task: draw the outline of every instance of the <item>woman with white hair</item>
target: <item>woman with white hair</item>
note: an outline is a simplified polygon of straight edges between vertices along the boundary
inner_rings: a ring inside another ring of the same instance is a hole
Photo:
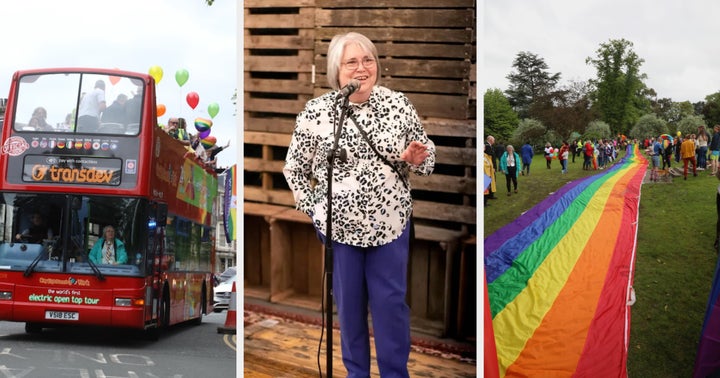
[[[298,116],[286,159],[284,174],[293,193],[297,208],[310,216],[321,240],[325,241],[327,213],[328,157],[334,145],[335,123],[339,117],[342,99],[349,98],[348,115],[339,128],[338,156],[332,176],[334,210],[332,214],[333,292],[340,324],[342,358],[349,377],[370,377],[370,345],[368,323],[368,306],[372,317],[378,366],[381,376],[408,377],[407,363],[410,349],[409,307],[405,303],[412,207],[409,174],[430,175],[435,164],[435,146],[425,133],[415,108],[404,94],[379,85],[380,63],[376,47],[366,36],[352,32],[335,36],[330,43],[327,56],[327,79],[334,90],[309,101]],[[348,85],[356,90],[348,90]]]
[[[501,157],[499,163],[500,169],[506,176],[507,195],[511,196],[511,189],[514,188],[514,193],[518,193],[518,184],[517,179],[520,171],[522,171],[522,161],[519,154],[514,149],[513,145],[507,145],[506,150]]]
[[[103,233],[91,250],[89,256],[91,261],[96,264],[108,264],[112,265],[119,264],[126,264],[128,260],[127,253],[125,249],[124,243],[115,237],[115,228],[109,224],[103,229]]]

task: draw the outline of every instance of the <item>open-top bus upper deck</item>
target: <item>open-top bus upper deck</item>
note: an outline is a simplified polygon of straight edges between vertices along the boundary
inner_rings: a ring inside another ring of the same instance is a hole
[[[26,321],[30,325],[68,322],[141,328],[153,328],[199,317],[212,296],[211,278],[213,254],[212,204],[217,193],[216,174],[199,162],[188,148],[168,135],[157,125],[155,83],[150,75],[110,69],[65,68],[18,71],[13,75],[0,141],[0,279],[0,320]],[[115,244],[113,260],[93,260],[91,250],[103,239],[105,226],[113,226],[123,245]],[[33,241],[30,235],[36,218],[43,218],[41,237]]]
[[[5,174],[0,177],[0,191],[34,191],[85,194],[105,194],[119,196],[140,196],[165,202],[180,214],[201,223],[210,225],[210,216],[217,183],[214,173],[198,163],[183,145],[175,141],[157,126],[155,83],[150,75],[111,69],[58,68],[18,71],[13,76],[2,133],[2,149],[0,155],[0,167]],[[104,99],[104,106],[101,110],[100,99]]]

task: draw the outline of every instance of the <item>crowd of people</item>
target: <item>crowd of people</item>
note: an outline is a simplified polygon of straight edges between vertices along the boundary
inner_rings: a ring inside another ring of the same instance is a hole
[[[698,175],[698,171],[707,171],[710,176],[718,175],[720,152],[720,125],[715,125],[710,133],[704,124],[698,127],[697,132],[684,136],[679,131],[675,137],[665,134],[655,137],[645,138],[642,142],[642,146],[651,158],[652,164],[651,178],[657,176],[657,171],[671,168],[673,156],[676,164],[682,161],[684,181],[688,176],[688,171],[691,167],[694,178]]]
[[[675,137],[665,134],[636,141],[651,159],[651,177],[657,177],[657,171],[671,169],[673,162],[683,165],[683,179],[686,180],[690,171],[695,178],[701,173],[707,171],[707,175],[717,177],[720,181],[720,123],[710,130],[704,125],[699,126],[696,133],[685,135],[678,132]],[[527,142],[522,146],[520,154],[516,153],[512,145],[505,145],[490,135],[486,137],[484,148],[484,171],[485,177],[484,206],[488,206],[488,200],[496,199],[497,185],[496,180],[498,171],[505,175],[507,196],[518,193],[518,176],[530,176],[530,168],[535,152],[531,144]],[[561,174],[567,173],[569,158],[574,164],[577,158],[582,157],[583,170],[602,170],[614,162],[620,149],[625,147],[626,139],[600,139],[595,142],[576,140],[569,144],[564,140],[559,148],[553,147],[548,141],[543,149],[547,169],[552,169],[552,161],[557,159],[561,165]],[[720,183],[716,192],[717,223],[714,249],[717,251],[720,246]]]
[[[215,144],[208,148],[203,147],[199,134],[190,134],[187,129],[187,123],[185,119],[180,117],[170,117],[164,129],[170,136],[179,141],[184,145],[205,165],[215,170],[219,173],[225,169],[217,167],[217,156],[220,152],[229,147],[230,140],[223,146]]]
[[[518,193],[518,176],[530,176],[530,168],[536,151],[528,140],[521,148],[518,155],[513,145],[505,145],[490,135],[486,137],[484,152],[484,174],[490,178],[490,182],[486,183],[486,188],[484,198],[484,206],[488,206],[488,200],[496,199],[495,194],[497,190],[496,176],[500,172],[505,175],[507,196]],[[613,163],[617,158],[619,149],[626,143],[623,138],[616,139],[600,139],[596,141],[576,139],[570,143],[564,141],[558,146],[553,146],[550,142],[546,142],[542,150],[547,169],[552,169],[552,161],[559,160],[561,174],[568,173],[568,162],[576,163],[576,158],[582,157],[583,170],[603,170]],[[720,145],[720,138],[717,143]]]

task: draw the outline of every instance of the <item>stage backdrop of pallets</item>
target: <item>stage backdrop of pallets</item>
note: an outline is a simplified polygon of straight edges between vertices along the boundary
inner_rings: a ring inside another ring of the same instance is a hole
[[[437,147],[436,171],[429,177],[412,177],[416,239],[411,247],[408,302],[411,308],[413,328],[444,337],[471,339],[475,338],[476,222],[476,77],[476,16],[475,2],[466,0],[367,1],[331,0],[245,0],[244,9],[244,295],[319,311],[322,297],[323,246],[318,240],[307,216],[296,211],[282,171],[296,116],[308,100],[330,90],[325,78],[327,46],[333,35],[348,31],[362,32],[377,44],[381,62],[382,85],[404,92],[416,107],[426,130]]]

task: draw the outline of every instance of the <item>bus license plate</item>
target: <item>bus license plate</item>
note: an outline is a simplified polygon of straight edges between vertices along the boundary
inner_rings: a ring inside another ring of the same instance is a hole
[[[75,321],[79,320],[79,313],[77,312],[72,312],[52,311],[46,311],[45,315],[45,319],[60,320],[70,320]]]

